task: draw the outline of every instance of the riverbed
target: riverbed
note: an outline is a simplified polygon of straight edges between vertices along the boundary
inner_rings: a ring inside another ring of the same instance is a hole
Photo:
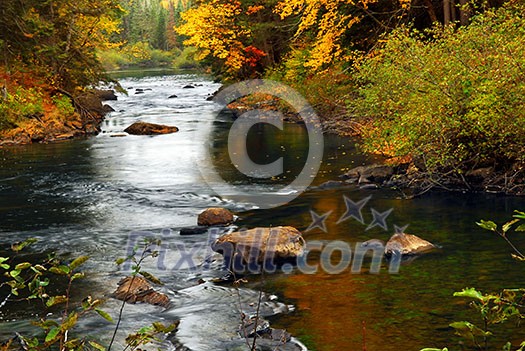
[[[31,237],[39,239],[32,250],[54,251],[70,257],[85,254],[91,257],[86,266],[89,281],[82,286],[107,296],[125,273],[113,263],[145,236],[152,235],[162,238],[165,250],[163,260],[149,260],[144,267],[165,282],[164,288],[176,305],[168,312],[152,306],[138,305],[128,307],[123,331],[129,331],[155,320],[181,319],[180,342],[194,350],[226,350],[236,335],[227,324],[235,323],[237,309],[232,287],[210,285],[209,292],[197,287],[199,279],[209,280],[223,275],[218,263],[203,264],[210,258],[207,235],[180,236],[180,229],[196,225],[197,215],[207,207],[226,207],[239,216],[236,227],[292,225],[301,230],[307,242],[355,244],[372,238],[387,240],[398,227],[439,245],[439,250],[403,264],[396,274],[390,274],[385,261],[378,274],[370,272],[366,259],[363,268],[352,272],[351,257],[346,268],[334,275],[319,266],[319,253],[311,252],[308,263],[319,268],[312,275],[295,268],[264,275],[249,275],[242,294],[243,302],[256,302],[259,289],[278,298],[269,308],[288,308],[270,318],[273,327],[285,329],[312,350],[418,350],[424,347],[455,346],[459,340],[447,324],[457,320],[480,321],[463,299],[452,297],[453,292],[473,286],[485,292],[525,286],[523,267],[511,258],[509,247],[498,237],[477,227],[475,221],[491,219],[501,223],[511,217],[513,209],[525,210],[525,199],[488,194],[429,193],[412,200],[405,200],[398,191],[388,189],[361,189],[354,185],[324,188],[318,185],[335,179],[347,169],[374,160],[356,150],[354,140],[331,135],[324,135],[324,157],[319,171],[308,189],[286,204],[266,209],[251,201],[243,201],[220,194],[205,181],[206,170],[215,169],[228,184],[271,192],[292,181],[302,169],[308,152],[308,132],[303,124],[287,123],[282,131],[267,125],[254,127],[248,135],[248,153],[260,163],[284,157],[284,173],[270,180],[253,180],[239,173],[228,159],[228,132],[233,122],[232,116],[219,105],[207,99],[220,85],[203,76],[189,74],[123,77],[119,80],[128,93],[109,103],[116,111],[108,115],[98,136],[88,139],[0,148],[0,244],[4,245]],[[179,133],[157,136],[120,136],[126,127],[138,120],[178,126]],[[0,329],[1,339],[11,336],[14,329],[24,331],[33,313],[23,310],[2,311]],[[498,334],[493,347],[501,348],[504,340],[523,341],[523,329],[512,327]],[[355,202],[363,201],[362,220],[346,216],[345,197]],[[91,321],[80,327],[89,332],[110,334],[111,325]],[[327,215],[323,225],[311,227],[314,214]],[[193,249],[194,262],[180,260]],[[525,248],[525,238],[516,236],[515,244]],[[383,222],[374,221],[373,213],[386,215]],[[118,304],[109,299],[108,308],[116,308]]]

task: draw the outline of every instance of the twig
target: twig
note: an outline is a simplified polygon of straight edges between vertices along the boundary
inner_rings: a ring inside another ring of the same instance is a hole
[[[365,351],[367,350],[366,345],[366,323],[363,319],[362,324],[362,341],[363,351]]]

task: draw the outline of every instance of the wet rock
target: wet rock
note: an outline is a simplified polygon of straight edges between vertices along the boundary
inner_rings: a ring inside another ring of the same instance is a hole
[[[177,98],[178,96],[174,94],[172,95],[171,95],[167,98],[170,99]]]
[[[198,215],[198,226],[225,226],[230,224],[234,222],[234,217],[232,213],[228,210],[223,208],[208,208]]]
[[[103,108],[106,113],[115,112],[115,110],[109,105],[105,104],[104,103]]]
[[[206,226],[196,226],[194,227],[186,227],[181,229],[179,233],[181,235],[194,235],[203,234],[207,232],[208,231],[208,227]]]
[[[390,256],[393,254],[399,253],[402,255],[411,255],[420,254],[435,249],[436,247],[435,245],[429,242],[414,235],[402,233],[397,233],[392,236],[388,241],[385,246],[385,255]]]
[[[88,111],[92,114],[95,114],[99,116],[104,116],[107,112],[104,107],[101,99],[98,95],[96,91],[90,91],[76,97],[76,101],[78,105],[80,105],[83,109]]]
[[[177,127],[157,124],[145,122],[135,122],[124,130],[126,133],[134,135],[149,135],[168,134],[177,132],[179,130]]]
[[[184,89],[192,89],[196,87],[192,85],[191,85],[187,85],[182,88]]]
[[[119,282],[116,290],[112,295],[114,298],[131,303],[143,302],[164,307],[168,307],[170,303],[168,296],[162,293],[155,291],[150,284],[145,278],[137,276],[129,277],[124,278]]]
[[[258,318],[252,317],[254,318],[243,319],[242,323],[239,328],[239,333],[241,337],[251,338],[257,335],[265,334],[271,332],[270,327],[270,323],[266,320],[262,318]]]
[[[115,94],[114,90],[94,90],[95,94],[99,97],[100,100],[105,101],[112,100],[116,100],[118,99],[116,95]]]
[[[144,91],[142,90],[138,90],[138,88],[135,92],[135,95],[144,94]]]
[[[271,228],[264,227],[230,233],[220,237],[213,243],[212,248],[214,251],[219,252],[225,257],[227,262],[239,258],[246,263],[264,263],[269,262],[276,263],[296,258],[302,255],[304,251],[305,242],[300,231],[293,227],[289,226],[282,226]]]
[[[346,173],[341,177],[348,179],[358,179],[358,184],[375,183],[381,183],[389,180],[394,173],[393,167],[387,165],[373,164],[374,165],[359,166],[352,169]]]

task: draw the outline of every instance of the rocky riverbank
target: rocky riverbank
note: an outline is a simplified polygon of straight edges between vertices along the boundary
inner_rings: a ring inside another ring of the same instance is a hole
[[[394,188],[402,190],[407,198],[415,197],[433,189],[468,192],[483,192],[525,196],[525,165],[516,164],[504,167],[485,166],[473,166],[469,171],[451,170],[430,171],[422,160],[414,159],[402,162],[396,162],[386,159],[384,164],[362,165],[352,169],[341,176],[344,180],[334,180],[320,186],[323,187],[330,187],[356,184],[363,188]],[[241,98],[227,105],[235,118],[248,111],[258,109],[264,111],[283,112],[285,122],[298,123],[303,123],[300,115],[274,97],[268,96],[249,97]],[[347,136],[359,137],[360,131],[363,126],[344,115],[337,114],[332,116],[319,116],[324,132]]]
[[[91,90],[74,97],[65,92],[59,91],[55,93],[63,95],[70,99],[71,106],[75,109],[67,112],[65,108],[60,107],[50,101],[43,101],[43,111],[28,116],[11,128],[0,132],[0,146],[28,144],[31,143],[46,143],[86,136],[99,134],[100,130],[100,126],[106,114],[114,110],[108,105],[102,102],[112,100],[118,99],[112,90]]]

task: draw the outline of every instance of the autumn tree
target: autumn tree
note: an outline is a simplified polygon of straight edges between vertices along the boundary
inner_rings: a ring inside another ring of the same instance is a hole
[[[181,14],[182,22],[176,29],[177,33],[186,37],[184,44],[190,46],[194,46],[199,49],[198,59],[211,59],[216,72],[227,78],[241,79],[255,77],[261,74],[265,67],[278,61],[290,35],[286,30],[281,19],[273,12],[274,2],[270,0],[263,3],[257,3],[249,1],[227,0],[203,0],[194,7]]]
[[[95,49],[108,44],[108,36],[117,30],[118,19],[122,11],[118,0],[69,0],[51,1],[29,0],[25,1],[15,0],[3,0],[0,4],[0,39],[3,43],[4,64],[19,62],[30,66],[34,69],[39,68],[41,74],[47,77],[52,84],[72,91],[79,87],[97,83],[105,78],[95,53]]]

